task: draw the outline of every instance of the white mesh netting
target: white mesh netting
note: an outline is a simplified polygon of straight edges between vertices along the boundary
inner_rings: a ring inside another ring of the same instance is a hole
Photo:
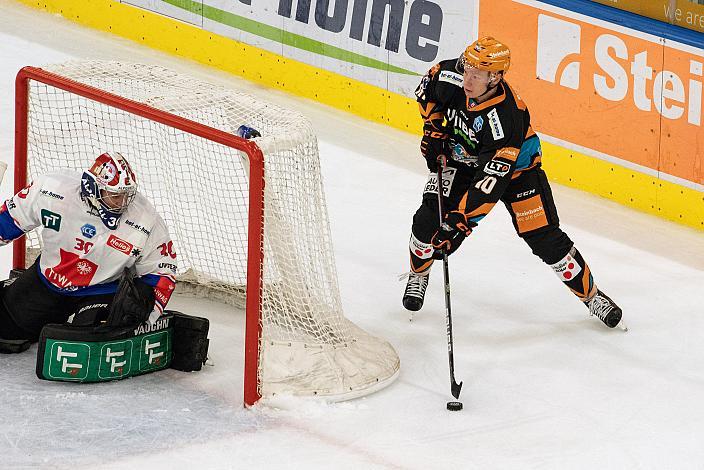
[[[342,312],[319,162],[317,141],[307,120],[297,113],[244,94],[175,73],[160,67],[126,63],[89,61],[46,66],[42,69],[102,90],[232,134],[243,124],[256,128],[264,136],[255,140],[264,152],[265,169],[263,293],[261,307],[262,340],[260,344],[259,385],[263,398],[282,393],[325,396],[335,400],[364,395],[391,382],[399,371],[399,359],[393,348],[386,342],[368,334],[346,319]],[[232,148],[32,80],[29,99],[28,164],[29,177],[59,168],[85,169],[102,151],[120,151],[135,168],[141,191],[151,200],[168,225],[178,256],[180,282],[203,294],[243,307],[247,268],[248,190],[249,163],[246,156]],[[28,247],[39,248],[36,235],[28,238]]]

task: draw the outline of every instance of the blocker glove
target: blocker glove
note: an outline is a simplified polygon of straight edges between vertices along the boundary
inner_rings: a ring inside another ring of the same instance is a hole
[[[471,234],[473,228],[477,226],[476,222],[467,221],[465,213],[456,210],[450,212],[445,216],[445,220],[438,231],[433,236],[431,242],[436,251],[434,255],[434,259],[442,259],[442,253],[443,249],[449,255],[456,251],[457,249],[468,235]]]
[[[425,127],[420,147],[422,154],[426,160],[426,165],[431,172],[438,172],[438,157],[441,155],[449,155],[448,152],[449,147],[448,142],[448,135],[438,131]]]

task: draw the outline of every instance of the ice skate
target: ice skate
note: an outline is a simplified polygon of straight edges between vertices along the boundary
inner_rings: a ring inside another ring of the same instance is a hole
[[[423,306],[424,298],[429,278],[429,272],[421,273],[416,273],[412,272],[408,274],[408,279],[403,298],[403,304],[406,309],[413,312],[420,310]]]
[[[622,309],[616,305],[611,298],[606,295],[601,291],[597,289],[597,293],[589,300],[584,304],[588,307],[590,314],[595,316],[601,320],[607,327],[612,328],[618,326],[625,331],[627,331],[627,327],[622,323]]]

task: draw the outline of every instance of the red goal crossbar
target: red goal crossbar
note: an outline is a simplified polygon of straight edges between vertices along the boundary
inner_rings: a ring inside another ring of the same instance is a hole
[[[14,190],[18,192],[27,186],[29,102],[30,81],[36,81],[130,113],[180,130],[240,151],[247,155],[249,162],[249,190],[246,307],[245,334],[244,398],[245,405],[250,406],[261,398],[258,387],[258,364],[259,344],[262,332],[260,319],[262,290],[264,232],[264,159],[262,151],[257,144],[234,135],[117,95],[80,83],[35,67],[24,67],[18,73],[16,79],[15,108],[15,161]],[[13,268],[25,268],[26,239],[22,237],[13,242]]]

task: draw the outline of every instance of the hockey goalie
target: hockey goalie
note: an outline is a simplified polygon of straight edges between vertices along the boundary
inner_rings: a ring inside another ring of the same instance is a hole
[[[39,227],[42,252],[33,265],[3,282],[0,288],[0,353],[20,353],[38,340],[37,376],[51,380],[96,381],[117,379],[161,369],[169,366],[183,370],[199,370],[207,353],[207,320],[165,310],[175,287],[176,255],[166,224],[150,202],[137,190],[137,178],[124,155],[113,151],[100,154],[87,171],[62,170],[42,175],[5,202],[0,209],[0,244],[4,245]]]

